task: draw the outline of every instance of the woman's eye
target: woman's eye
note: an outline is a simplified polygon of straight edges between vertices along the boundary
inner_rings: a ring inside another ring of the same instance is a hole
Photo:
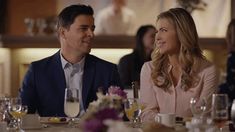
[[[165,29],[161,29],[162,32],[166,32],[168,30]]]

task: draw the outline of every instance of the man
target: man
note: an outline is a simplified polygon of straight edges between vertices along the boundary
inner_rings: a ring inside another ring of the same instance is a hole
[[[116,65],[100,59],[89,54],[94,36],[94,30],[95,28],[93,14],[93,10],[90,6],[82,5],[72,5],[62,10],[58,17],[57,30],[61,47],[60,51],[49,57],[32,63],[24,79],[21,93],[22,103],[28,106],[29,110],[28,113],[33,113],[38,112],[40,116],[65,116],[64,111],[64,98],[65,88],[78,88],[80,93],[80,111],[85,111],[91,101],[97,99],[96,93],[101,87],[103,92],[107,92],[109,85],[115,85],[120,86],[120,80]]]
[[[112,3],[107,7],[102,10],[97,14],[96,21],[97,28],[96,29],[95,34],[100,35],[133,35],[135,32],[134,26],[135,22],[135,13],[130,9],[126,7],[126,0],[112,0]]]

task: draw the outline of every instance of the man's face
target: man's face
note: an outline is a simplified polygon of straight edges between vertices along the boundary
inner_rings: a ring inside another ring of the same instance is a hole
[[[89,53],[91,49],[92,43],[94,36],[94,31],[95,27],[94,24],[94,20],[93,16],[89,15],[80,15],[76,17],[73,24],[72,23],[68,29],[64,28],[63,27],[62,35],[64,42],[65,42],[63,46],[62,45],[63,51],[64,51],[68,53],[75,53],[80,55],[84,55]]]

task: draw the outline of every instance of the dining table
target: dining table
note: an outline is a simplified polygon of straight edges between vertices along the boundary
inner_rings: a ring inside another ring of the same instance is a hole
[[[23,122],[22,126],[22,130],[25,132],[82,132],[84,131],[82,128],[80,119],[75,120],[74,128],[68,125],[69,121],[70,120],[62,121],[51,121],[48,119],[52,117],[39,117],[39,118],[36,116],[29,116],[29,118],[22,121]],[[133,128],[130,122],[126,121],[125,121],[122,123],[126,126],[122,128],[125,132],[146,132],[144,131],[152,132],[156,132],[154,131],[161,132],[189,132],[190,130],[188,129],[186,124],[176,123],[176,125],[172,128],[167,127],[160,125],[156,125],[154,123],[152,124],[156,126],[152,126],[150,125],[146,123],[143,123],[138,127]],[[223,129],[223,132],[229,132],[229,127],[228,122]],[[214,130],[212,129],[211,131],[207,131],[209,132],[213,132]],[[146,126],[150,126],[152,127],[147,128]],[[111,132],[117,132],[115,131],[114,131]],[[127,130],[128,127],[128,131]],[[119,131],[116,131],[119,132],[120,130]]]

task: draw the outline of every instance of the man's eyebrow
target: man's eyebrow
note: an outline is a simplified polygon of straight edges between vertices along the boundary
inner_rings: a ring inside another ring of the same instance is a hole
[[[89,26],[90,25],[80,25],[81,28],[88,28]],[[90,27],[95,28],[95,25],[93,25]]]
[[[90,27],[87,25],[80,25],[80,27]]]

